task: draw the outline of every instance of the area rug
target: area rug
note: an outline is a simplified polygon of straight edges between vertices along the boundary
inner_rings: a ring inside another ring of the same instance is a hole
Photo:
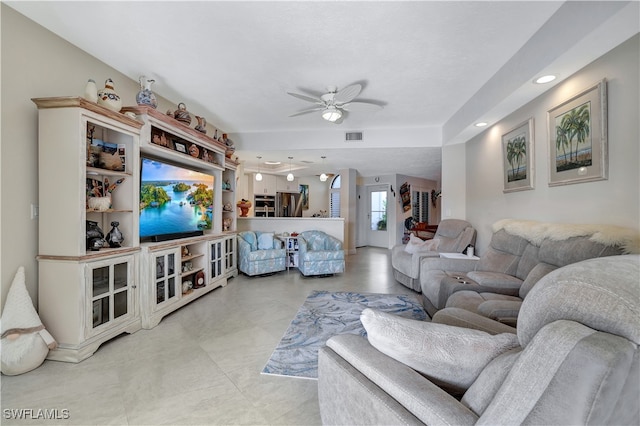
[[[366,336],[366,332],[359,319],[361,312],[368,307],[418,320],[424,320],[428,318],[418,297],[414,295],[368,294],[345,292],[313,291],[300,308],[262,371],[263,374],[298,377],[300,378],[317,379],[317,367],[318,351],[331,336],[348,333]]]

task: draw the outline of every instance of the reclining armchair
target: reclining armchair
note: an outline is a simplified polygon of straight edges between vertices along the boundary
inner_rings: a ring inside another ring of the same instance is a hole
[[[262,232],[246,231],[238,233],[238,265],[240,271],[250,276],[267,274],[285,270],[286,268],[286,251],[282,246],[282,242],[274,238],[274,233]]]
[[[345,269],[345,260],[342,242],[336,238],[321,231],[313,230],[301,232],[298,237],[299,250],[298,254],[299,258],[298,267],[300,271],[304,276],[319,275],[329,275],[339,273],[343,273]]]
[[[469,222],[457,219],[446,219],[441,221],[432,240],[430,240],[436,242],[433,246],[430,244],[424,249],[410,250],[412,244],[407,244],[397,245],[392,248],[391,258],[394,277],[398,282],[415,291],[421,292],[421,288],[419,275],[420,271],[420,262],[422,258],[429,257],[439,257],[440,253],[462,253],[468,245],[474,245],[476,238],[476,231]]]
[[[496,335],[454,326],[407,319],[370,309],[364,310],[361,317],[368,338],[346,334],[332,337],[319,352],[318,394],[323,424],[453,424],[460,425],[495,424],[640,424],[640,382],[637,375],[640,370],[640,255],[621,255],[587,260],[556,269],[543,277],[526,297],[519,313],[517,335],[507,333]]]

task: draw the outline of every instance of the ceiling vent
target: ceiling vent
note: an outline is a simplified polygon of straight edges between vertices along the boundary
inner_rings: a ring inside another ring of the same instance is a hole
[[[345,135],[345,142],[362,141],[363,139],[363,132],[346,132]]]

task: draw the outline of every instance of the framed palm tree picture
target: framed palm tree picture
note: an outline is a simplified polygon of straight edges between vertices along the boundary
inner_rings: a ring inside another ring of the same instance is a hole
[[[603,79],[577,95],[548,111],[548,126],[550,149],[550,165],[549,186],[556,186],[607,179],[608,167],[607,116],[607,101],[606,80]]]
[[[502,136],[503,163],[504,165],[504,188],[503,193],[533,189],[534,185],[533,175],[534,173],[533,131],[534,127],[534,119],[530,118]]]

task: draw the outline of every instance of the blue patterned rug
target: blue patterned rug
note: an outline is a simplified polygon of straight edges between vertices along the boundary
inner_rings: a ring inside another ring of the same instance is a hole
[[[421,320],[428,318],[417,295],[365,294],[346,292],[313,291],[300,308],[263,370],[262,374],[289,376],[304,378],[317,379],[317,365],[318,351],[331,336],[348,333],[366,336],[366,332],[359,319],[361,312],[368,307],[410,318]]]

